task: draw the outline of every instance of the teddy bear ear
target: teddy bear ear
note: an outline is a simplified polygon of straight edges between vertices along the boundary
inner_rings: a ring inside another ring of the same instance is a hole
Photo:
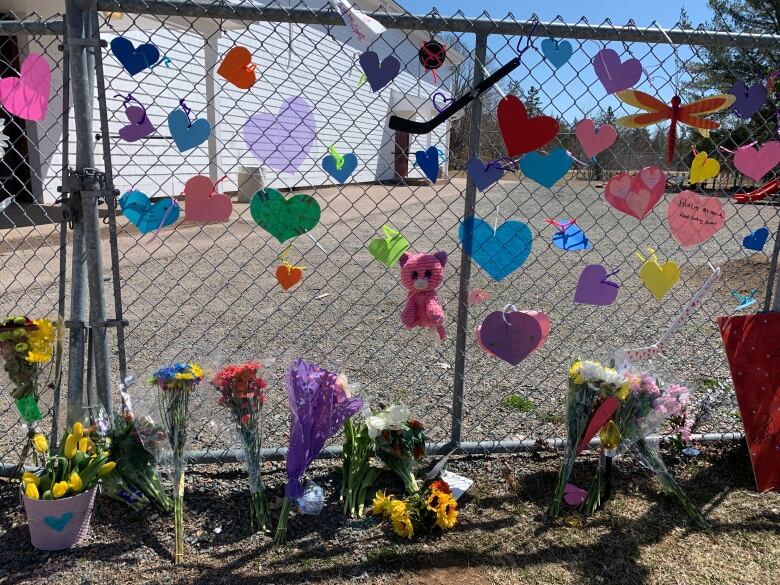
[[[406,252],[405,252],[400,256],[399,263],[402,268],[405,264],[406,264],[410,257],[410,255]]]
[[[448,256],[446,252],[442,251],[441,251],[434,253],[434,257],[439,261],[443,268],[446,264]]]

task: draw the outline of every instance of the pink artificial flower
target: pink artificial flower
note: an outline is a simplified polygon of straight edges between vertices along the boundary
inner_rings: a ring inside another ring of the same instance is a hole
[[[250,414],[246,414],[242,416],[240,420],[241,424],[244,425],[248,424],[251,419],[251,415]]]

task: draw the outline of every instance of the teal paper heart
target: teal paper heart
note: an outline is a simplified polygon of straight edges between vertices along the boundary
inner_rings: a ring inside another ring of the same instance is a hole
[[[308,195],[296,194],[286,200],[281,192],[268,188],[256,192],[250,201],[250,212],[254,221],[273,236],[281,243],[307,232],[314,228],[319,221],[321,214],[320,206],[314,198]]]
[[[530,254],[532,246],[532,232],[526,224],[516,221],[508,221],[501,224],[495,232],[491,225],[480,218],[474,217],[465,220],[460,224],[459,235],[464,250],[476,263],[496,280],[500,281],[522,265]]]
[[[179,217],[180,208],[172,198],[167,198],[152,204],[147,195],[139,191],[130,191],[120,197],[119,202],[120,208],[127,219],[138,228],[141,233],[145,234],[175,223]]]
[[[48,516],[44,517],[44,523],[57,532],[62,532],[68,524],[73,518],[73,512],[67,512],[58,517],[52,516]]]

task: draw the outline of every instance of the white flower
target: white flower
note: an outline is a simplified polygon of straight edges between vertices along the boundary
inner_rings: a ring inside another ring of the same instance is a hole
[[[584,361],[581,366],[580,373],[582,377],[586,382],[592,380],[600,380],[604,379],[605,371],[603,367],[598,362],[588,361]]]
[[[618,387],[624,384],[626,381],[623,375],[611,368],[604,368],[603,375],[602,379],[606,384],[611,385]]]
[[[348,398],[350,398],[358,393],[361,386],[359,383],[350,384],[346,375],[340,373],[337,377],[336,383],[342,388]]]
[[[363,412],[366,422],[369,436],[373,441],[383,430],[399,430],[405,422],[409,420],[410,416],[408,408],[403,405],[394,405],[375,415],[372,415],[367,405],[364,405]]]

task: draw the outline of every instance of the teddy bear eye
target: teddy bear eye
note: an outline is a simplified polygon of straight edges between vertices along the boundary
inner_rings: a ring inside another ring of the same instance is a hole
[[[425,274],[425,277],[430,278],[432,275],[432,271],[430,270],[426,270],[424,274]]]
[[[413,271],[411,275],[413,279],[414,279],[418,278],[418,274],[419,275],[417,271]]]

